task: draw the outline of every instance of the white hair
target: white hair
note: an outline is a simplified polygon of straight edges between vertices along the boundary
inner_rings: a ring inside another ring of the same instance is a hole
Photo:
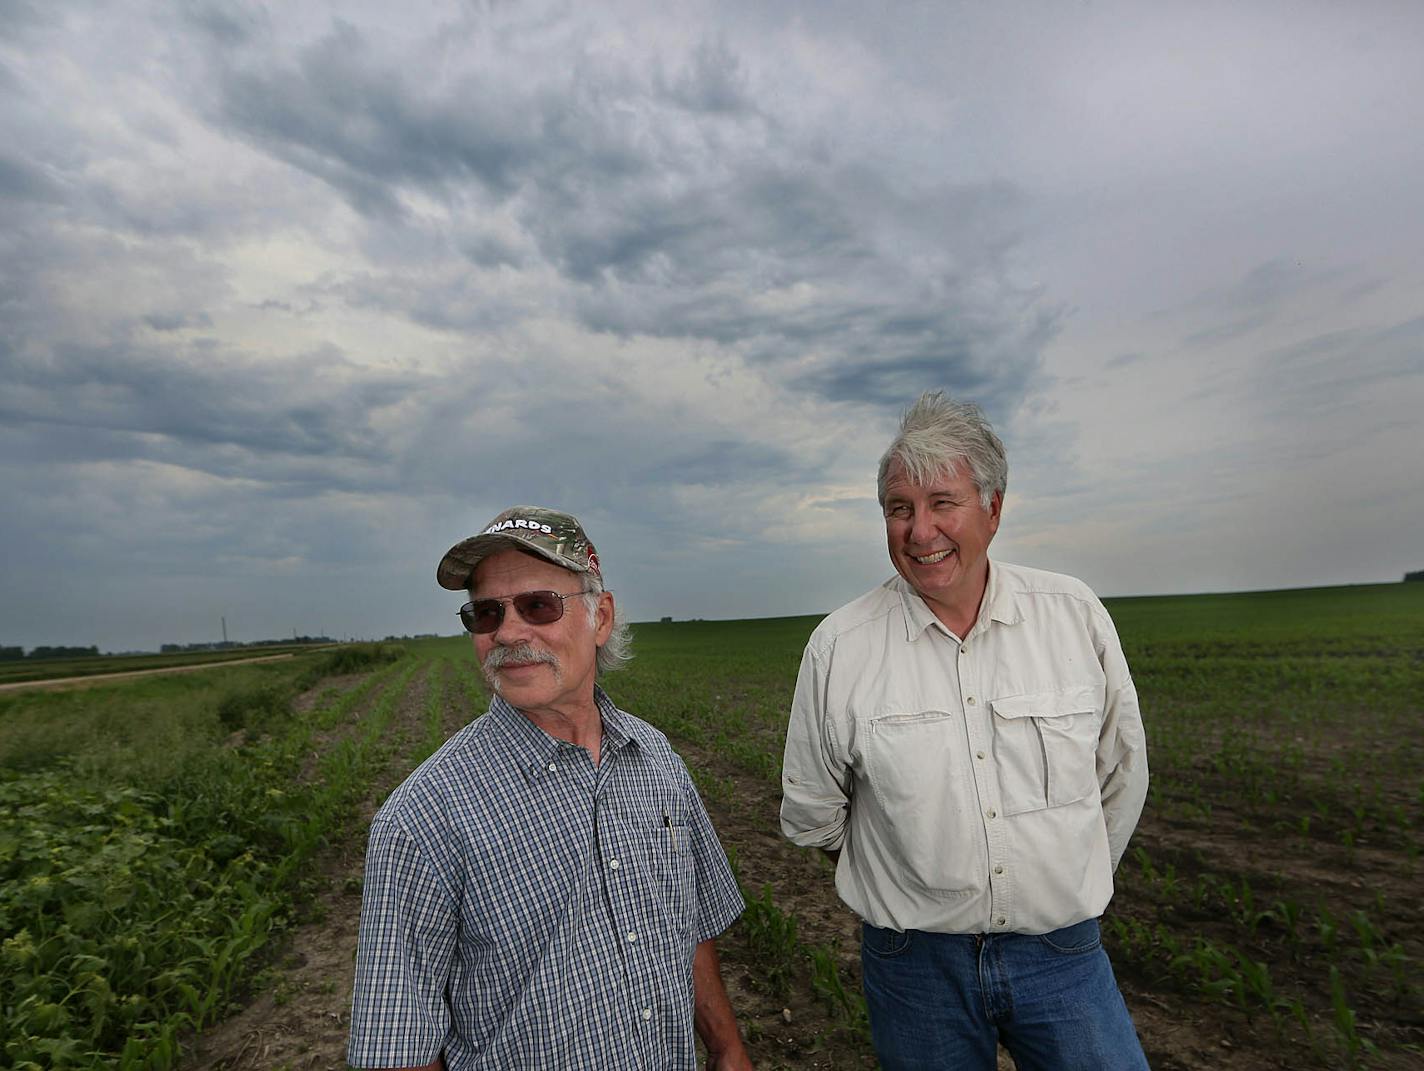
[[[633,658],[631,630],[615,600],[613,626],[607,640],[597,649],[596,670],[598,676],[621,669]],[[580,574],[583,597],[588,610],[590,627],[596,627],[599,596],[606,590],[600,576],[590,571]]]
[[[995,493],[1004,494],[1007,482],[1007,462],[1004,447],[978,405],[949,398],[941,391],[926,392],[903,414],[899,433],[880,460],[877,482],[878,497],[882,507],[885,501],[887,476],[890,463],[898,458],[912,483],[923,486],[941,474],[956,475],[961,461],[968,465],[970,475],[979,492],[982,507],[988,511]]]

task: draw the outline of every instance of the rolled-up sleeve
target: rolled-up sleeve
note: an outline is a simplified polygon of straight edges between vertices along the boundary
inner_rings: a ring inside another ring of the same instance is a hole
[[[792,705],[783,760],[781,822],[783,834],[798,845],[838,850],[843,844],[849,811],[851,776],[840,742],[845,738],[844,727],[837,724],[835,712],[828,710],[828,655],[808,645],[803,656]]]
[[[1143,810],[1149,779],[1145,735],[1137,695],[1116,630],[1105,609],[1098,606],[1096,617],[1098,655],[1106,677],[1105,711],[1097,749],[1097,773],[1112,865],[1116,870]]]
[[[361,1068],[415,1067],[434,1061],[445,1044],[450,1023],[450,1012],[445,995],[454,955],[458,926],[455,904],[447,886],[406,832],[393,822],[378,819],[372,826],[367,852],[348,1055],[350,1065]]]

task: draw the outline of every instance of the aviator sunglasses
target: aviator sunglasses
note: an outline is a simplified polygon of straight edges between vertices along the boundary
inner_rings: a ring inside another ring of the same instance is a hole
[[[545,590],[522,593],[500,599],[486,598],[468,602],[459,609],[458,615],[465,629],[472,634],[487,634],[496,631],[503,622],[506,602],[511,603],[524,621],[534,625],[552,624],[564,616],[564,600],[586,594],[582,592],[563,594]]]

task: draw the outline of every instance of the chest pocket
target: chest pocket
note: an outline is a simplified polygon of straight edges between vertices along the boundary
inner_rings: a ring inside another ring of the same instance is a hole
[[[1081,800],[1097,790],[1096,746],[1102,706],[1101,688],[1091,684],[1059,690],[1003,697],[990,701],[993,714],[993,749],[1000,780],[1004,814],[1011,815],[1061,806]]]
[[[660,817],[650,830],[650,837],[653,871],[658,881],[662,905],[672,923],[679,932],[689,933],[694,926],[695,892],[695,860],[691,840],[692,830],[687,816],[670,815],[666,823]]]
[[[968,771],[963,719],[943,711],[885,714],[869,722],[866,745],[866,778],[883,815],[884,841],[881,850],[899,879],[939,896],[958,897],[970,895],[979,882],[984,840],[982,821],[972,795],[972,774]]]

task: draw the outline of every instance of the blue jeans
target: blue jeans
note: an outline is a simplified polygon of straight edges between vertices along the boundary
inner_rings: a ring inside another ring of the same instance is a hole
[[[1145,1071],[1148,1066],[1101,941],[1097,919],[1091,919],[1042,935],[998,934],[968,935],[882,929],[864,923],[862,943],[863,978],[874,1046],[883,1071],[994,1070],[999,1041],[1009,1050],[1019,1071]]]

